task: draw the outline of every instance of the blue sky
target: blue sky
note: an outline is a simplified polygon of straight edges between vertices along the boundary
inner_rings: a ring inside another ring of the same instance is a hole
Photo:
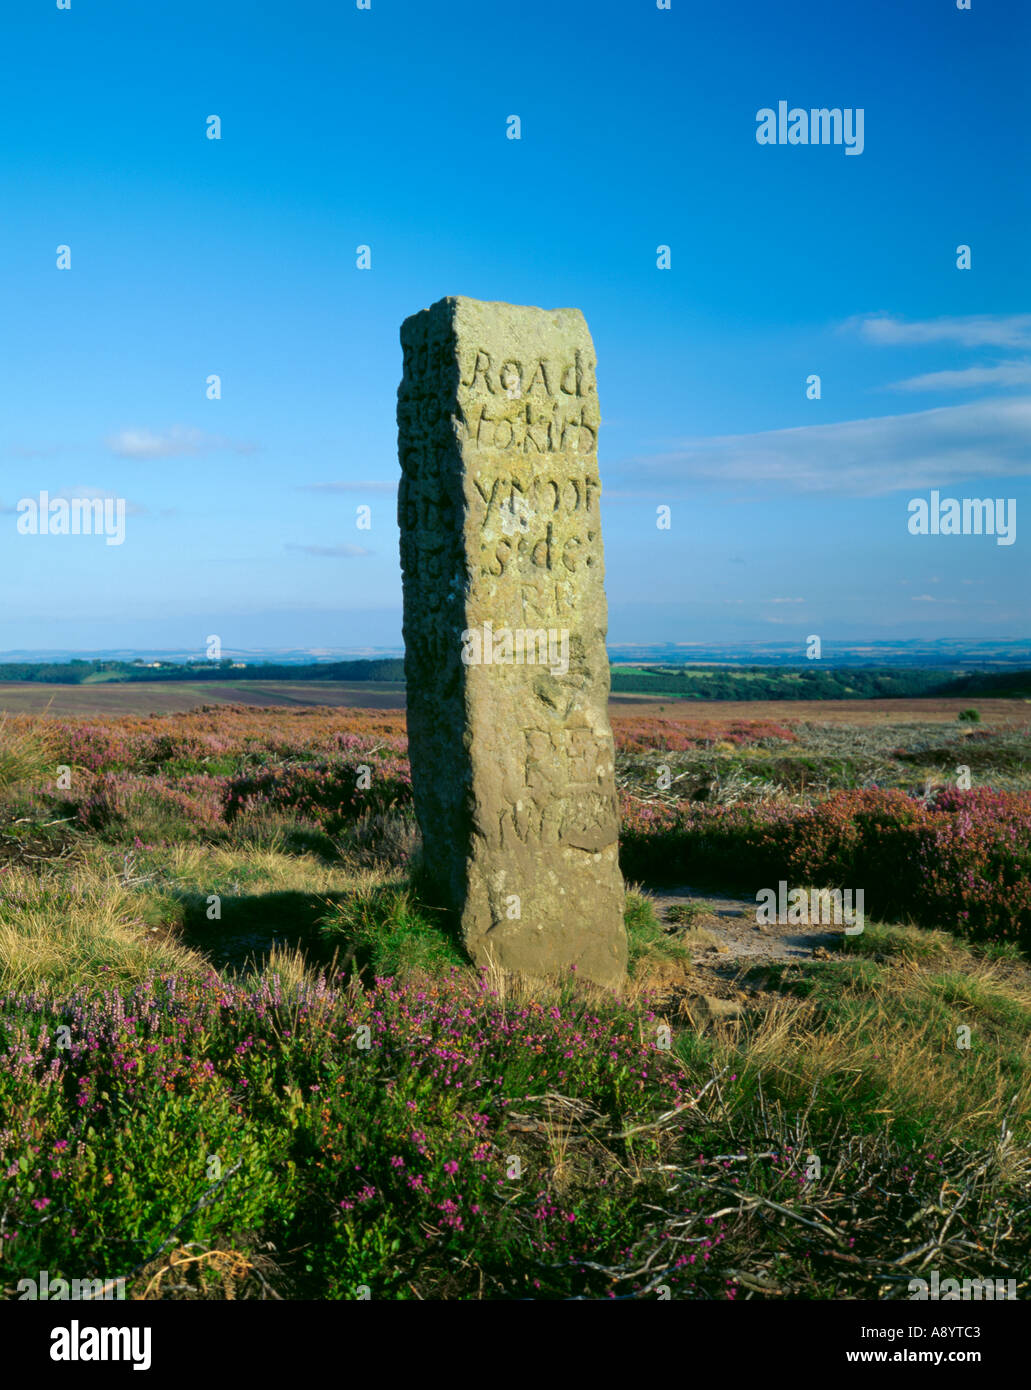
[[[400,643],[400,583],[394,495],[400,321],[446,293],[584,310],[597,348],[611,641],[630,642],[1027,636],[1031,588],[1024,532],[1031,400],[1026,104],[1031,12],[1015,0],[956,9],[951,0],[705,4],[698,0],[538,0],[492,7],[475,0],[270,4],[73,0],[67,12],[40,2],[5,14],[0,256],[0,648],[197,647],[213,632],[229,647],[387,647]],[[127,498],[126,541],[18,534],[16,504],[42,492]],[[910,536],[907,503],[935,488],[944,496],[1017,498],[1017,543],[1000,547],[991,536]],[[863,108],[865,147],[757,144],[756,112],[784,100],[792,107]],[[372,530],[355,529],[356,506],[372,505]],[[205,399],[209,374],[222,377],[222,400]],[[672,507],[671,529],[656,530],[657,505]],[[806,377],[821,376],[821,399],[806,400]],[[222,140],[205,138],[210,114],[221,117]],[[371,270],[356,269],[357,246],[371,247]],[[971,246],[971,269],[956,269],[958,245]],[[505,138],[510,114],[520,116],[522,139]],[[58,246],[71,247],[71,269],[56,269]],[[671,247],[671,269],[656,268],[658,246]]]

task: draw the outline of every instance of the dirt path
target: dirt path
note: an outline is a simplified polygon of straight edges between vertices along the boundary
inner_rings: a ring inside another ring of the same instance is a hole
[[[713,891],[703,892],[688,885],[645,887],[641,890],[651,902],[657,918],[687,948],[688,958],[659,964],[649,970],[648,983],[662,1003],[697,1028],[715,1020],[735,1025],[766,998],[771,982],[764,968],[828,958],[843,936],[843,928],[804,925],[756,924],[756,901]]]
[[[764,961],[811,959],[816,951],[829,949],[842,936],[842,930],[819,925],[807,926],[756,923],[756,902],[716,892],[703,892],[686,885],[645,891],[653,904],[657,916],[663,924],[682,931],[689,942],[693,934],[702,949],[717,957],[754,964]],[[713,938],[713,944],[707,946],[706,938]]]

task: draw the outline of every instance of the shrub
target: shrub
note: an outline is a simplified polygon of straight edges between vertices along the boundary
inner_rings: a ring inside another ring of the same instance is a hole
[[[312,763],[275,765],[232,779],[224,792],[224,813],[227,824],[246,806],[265,806],[278,810],[291,807],[299,816],[331,834],[338,832],[364,815],[386,814],[411,803],[411,783],[407,762],[395,757],[374,763],[358,759],[323,759]]]
[[[1031,793],[946,788],[930,803],[896,790],[843,791],[805,808],[781,804],[712,806],[690,802],[673,807],[642,805],[625,796],[621,856],[625,870],[637,876],[722,878],[750,892],[786,879],[796,884],[819,883],[829,887],[864,889],[866,910],[880,918],[902,917],[930,927],[945,927],[975,939],[1031,943]]]

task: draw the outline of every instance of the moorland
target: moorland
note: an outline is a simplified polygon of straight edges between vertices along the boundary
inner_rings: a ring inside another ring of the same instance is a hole
[[[541,985],[475,972],[440,918],[422,900],[403,711],[270,704],[212,702],[205,685],[201,707],[153,714],[120,707],[3,716],[0,737],[0,1284],[9,1299],[23,1277],[122,1279],[136,1298],[635,1299],[905,1298],[913,1276],[1014,1278],[1024,1298],[1030,1274],[1031,770],[1027,704],[1020,700],[914,701],[614,706],[631,974],[617,998],[564,979]],[[721,929],[729,894],[742,903],[782,879],[803,886],[864,888],[865,930],[804,949],[742,953]],[[89,698],[132,687],[93,685]]]

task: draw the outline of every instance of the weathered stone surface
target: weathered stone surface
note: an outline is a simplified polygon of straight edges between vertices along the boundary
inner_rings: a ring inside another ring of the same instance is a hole
[[[580,311],[545,309],[448,297],[407,319],[400,330],[405,368],[398,395],[399,454],[402,472],[399,496],[410,755],[416,810],[424,838],[426,866],[441,902],[458,914],[465,943],[474,960],[539,977],[570,971],[610,987],[621,982],[627,965],[612,740],[607,711],[609,684],[597,448],[599,416],[593,343]]]

